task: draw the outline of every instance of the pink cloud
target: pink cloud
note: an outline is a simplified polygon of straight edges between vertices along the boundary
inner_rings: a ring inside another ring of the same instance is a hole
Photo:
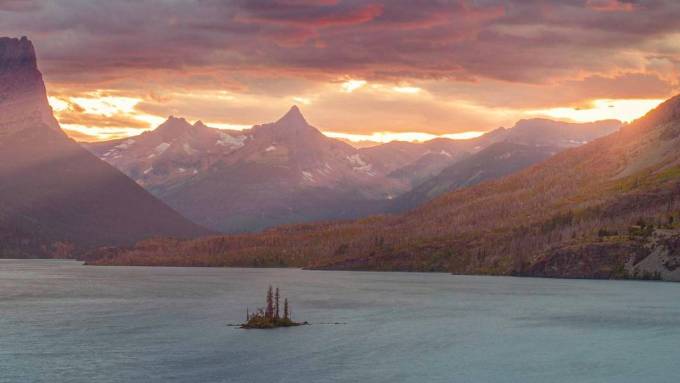
[[[594,10],[602,12],[629,12],[634,10],[634,5],[631,1],[613,0],[587,0],[586,6]]]

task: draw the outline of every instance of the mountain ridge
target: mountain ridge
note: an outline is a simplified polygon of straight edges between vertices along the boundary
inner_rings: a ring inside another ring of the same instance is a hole
[[[201,123],[202,128],[191,130],[189,122],[175,118],[169,119],[157,129],[134,137],[109,142],[84,144],[88,150],[122,170],[138,183],[195,221],[218,230],[228,231],[257,230],[278,224],[321,219],[345,219],[376,212],[375,203],[391,190],[402,186],[378,173],[361,156],[356,149],[345,143],[326,136],[307,122],[297,106],[293,106],[275,122],[256,125],[245,131],[229,131],[210,128]],[[165,135],[173,125],[181,125],[173,135]],[[186,130],[192,134],[182,134]]]
[[[106,142],[83,144],[87,149],[119,169],[156,196],[196,222],[216,230],[230,233],[261,230],[281,224],[298,223],[320,220],[351,219],[395,210],[392,200],[434,177],[447,168],[494,143],[506,140],[522,141],[511,129],[497,129],[475,139],[459,140],[440,138],[420,143],[396,141],[372,147],[357,149],[346,143],[327,136],[307,122],[299,107],[293,105],[280,119],[240,131],[217,130],[197,122],[192,125],[184,119],[171,116],[156,129],[137,136]],[[535,135],[562,148],[579,144],[562,138],[565,123],[553,122],[549,127],[534,122]],[[615,123],[600,122],[591,125],[601,125],[610,130],[619,126]],[[592,134],[579,133],[574,136],[590,138]],[[490,168],[489,175],[505,175]],[[430,198],[412,198],[422,202]]]
[[[461,274],[517,275],[584,278],[658,278],[680,280],[675,264],[680,264],[679,242],[680,192],[680,116],[677,96],[618,131],[584,145],[565,150],[540,163],[512,175],[441,195],[430,202],[405,214],[392,216],[375,216],[344,223],[324,223],[281,227],[256,234],[167,243],[150,241],[131,248],[91,254],[88,263],[113,264],[185,265],[189,262],[206,266],[258,266],[277,265],[325,269],[362,270],[445,271]]]

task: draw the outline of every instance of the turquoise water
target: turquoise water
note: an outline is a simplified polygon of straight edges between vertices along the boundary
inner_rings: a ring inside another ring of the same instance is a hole
[[[677,350],[680,345],[680,284],[652,282],[564,280],[453,276],[445,274],[342,272],[258,269],[87,267],[71,261],[28,261],[0,260],[0,382],[431,382],[676,382],[680,373]],[[291,300],[295,318],[312,322],[348,322],[344,325],[320,325],[274,330],[242,330],[225,326],[243,319],[246,308],[261,305],[268,283],[278,285]]]

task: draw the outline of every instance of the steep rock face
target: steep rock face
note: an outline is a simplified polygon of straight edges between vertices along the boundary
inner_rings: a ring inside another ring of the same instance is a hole
[[[38,125],[52,129],[63,135],[56,120],[53,116],[51,109],[47,103],[46,91],[43,83],[42,76],[38,69],[35,52],[32,43],[25,37],[18,39],[4,37],[0,39],[0,138],[9,136],[22,130],[34,127]]]
[[[636,243],[642,248],[641,256],[633,257],[629,258],[626,265],[626,269],[627,275],[637,278],[658,279],[680,282],[680,229],[670,229],[666,228],[654,230],[649,237],[642,241],[638,240]]]
[[[209,232],[191,223],[153,197],[117,170],[103,162],[66,137],[51,113],[41,75],[37,68],[34,48],[28,39],[1,38],[0,43],[0,240],[0,257],[32,257],[56,255],[64,256],[63,249],[79,250],[96,246],[129,244],[149,236],[168,235],[186,237]]]
[[[649,232],[644,236],[636,236],[627,234],[614,236],[613,238],[600,238],[597,242],[581,244],[572,244],[555,248],[548,251],[535,262],[525,269],[517,273],[526,276],[575,278],[622,279],[654,279],[670,281],[680,281],[680,229],[650,229]]]

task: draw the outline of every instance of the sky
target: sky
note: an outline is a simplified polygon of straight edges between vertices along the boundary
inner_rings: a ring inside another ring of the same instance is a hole
[[[27,36],[34,42],[52,106],[63,128],[77,140],[101,140],[132,135],[153,128],[171,115],[200,120],[213,127],[241,129],[278,119],[293,105],[298,105],[310,123],[331,136],[357,140],[387,141],[394,139],[420,140],[438,136],[468,138],[501,126],[510,127],[521,118],[546,117],[571,121],[586,121],[615,118],[630,122],[679,90],[680,53],[680,1],[670,0],[407,0],[232,0],[105,1],[101,0],[0,0],[0,36]]]

